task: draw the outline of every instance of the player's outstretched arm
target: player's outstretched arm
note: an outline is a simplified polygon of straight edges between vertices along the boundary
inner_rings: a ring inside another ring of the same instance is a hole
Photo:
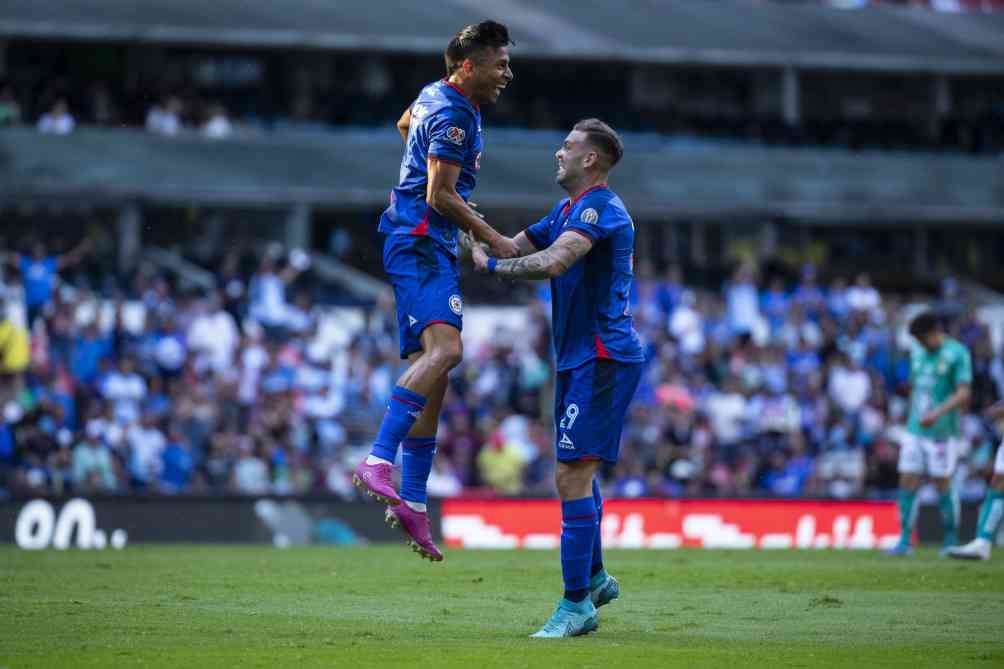
[[[521,279],[548,279],[560,276],[591,250],[593,241],[578,232],[564,232],[549,248],[522,257],[507,259],[499,259],[490,257],[476,245],[472,249],[472,256],[476,269],[480,272]]]
[[[427,200],[428,205],[457,225],[460,230],[470,233],[473,238],[487,243],[495,255],[507,258],[517,256],[517,248],[513,240],[502,235],[493,228],[472,208],[460,197],[455,188],[461,169],[459,165],[429,157],[428,166],[428,175]]]

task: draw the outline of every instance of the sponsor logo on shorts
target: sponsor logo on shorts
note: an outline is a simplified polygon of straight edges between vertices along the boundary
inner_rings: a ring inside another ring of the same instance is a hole
[[[596,224],[598,220],[598,212],[593,208],[587,208],[582,212],[580,216],[580,220],[584,223],[589,224]]]
[[[449,305],[451,310],[457,315],[462,315],[462,310],[463,306],[461,297],[457,294],[453,294],[449,299]]]
[[[575,449],[573,441],[568,437],[567,433],[562,433],[562,436],[557,447],[568,450],[573,450]]]
[[[417,319],[411,315],[408,315],[409,325],[410,326],[412,327],[418,323]]]
[[[447,129],[445,136],[447,140],[457,145],[463,145],[466,135],[466,131],[456,126],[452,126]]]

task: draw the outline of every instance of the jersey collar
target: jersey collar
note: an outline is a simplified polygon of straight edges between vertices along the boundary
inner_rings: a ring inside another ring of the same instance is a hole
[[[480,112],[480,106],[468,97],[459,86],[451,82],[447,78],[443,78],[441,81],[447,86],[451,88],[461,95],[461,96],[479,112]]]
[[[602,182],[587,189],[574,198],[569,200],[569,201],[565,206],[565,211],[570,212],[572,208],[588,194],[597,190],[608,189],[608,185],[606,182]]]

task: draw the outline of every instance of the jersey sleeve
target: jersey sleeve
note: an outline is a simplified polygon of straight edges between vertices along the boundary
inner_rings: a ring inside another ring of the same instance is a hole
[[[459,165],[464,164],[470,142],[473,142],[476,130],[474,118],[461,110],[451,109],[445,109],[435,114],[430,120],[428,156]]]
[[[545,249],[549,245],[548,241],[552,215],[548,215],[537,222],[526,228],[525,233],[527,237],[538,251]]]
[[[574,231],[584,235],[595,243],[611,236],[618,229],[626,223],[623,216],[618,215],[614,207],[604,206],[599,210],[587,202],[571,215],[574,217],[569,220],[563,231]]]
[[[965,347],[960,345],[958,359],[956,360],[954,372],[954,385],[972,384],[972,373],[971,356],[969,350]]]

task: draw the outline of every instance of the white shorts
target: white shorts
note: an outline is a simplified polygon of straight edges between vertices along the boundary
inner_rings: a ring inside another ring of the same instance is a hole
[[[898,473],[905,474],[927,475],[937,478],[950,478],[954,473],[963,447],[959,440],[954,438],[942,441],[937,441],[907,433],[901,439],[898,466]]]
[[[1004,476],[1004,440],[998,447],[994,463],[994,467],[993,471],[994,475],[999,475]]]

